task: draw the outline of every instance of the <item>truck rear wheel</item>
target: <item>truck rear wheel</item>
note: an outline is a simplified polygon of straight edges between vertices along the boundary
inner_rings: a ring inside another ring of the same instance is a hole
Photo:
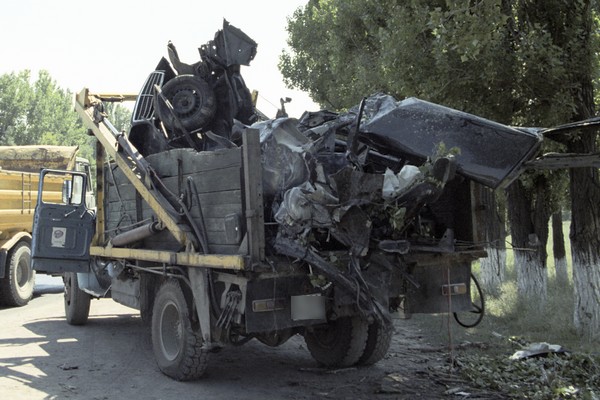
[[[71,325],[83,325],[87,322],[89,315],[91,297],[92,296],[80,289],[78,282],[77,273],[71,272],[63,274],[64,290],[64,302],[66,321]]]
[[[32,269],[30,257],[31,253],[28,242],[20,241],[9,253],[8,262],[6,272],[6,277],[0,280],[0,301],[4,304],[10,306],[25,306],[32,298],[35,281],[35,271]]]
[[[180,381],[194,380],[199,378],[204,374],[208,361],[208,351],[203,348],[203,342],[201,332],[193,329],[191,322],[190,309],[178,281],[173,279],[163,283],[157,293],[152,314],[151,331],[153,351],[159,368],[165,375]]]
[[[371,365],[376,363],[382,359],[386,355],[391,343],[393,332],[392,326],[388,324],[375,321],[368,325],[368,334],[365,349],[358,362],[361,365]]]
[[[348,367],[358,362],[364,352],[367,340],[368,330],[368,323],[356,315],[352,317],[342,317],[330,322],[325,327],[317,327],[311,330],[307,330],[304,336],[308,349],[315,360],[327,367]]]

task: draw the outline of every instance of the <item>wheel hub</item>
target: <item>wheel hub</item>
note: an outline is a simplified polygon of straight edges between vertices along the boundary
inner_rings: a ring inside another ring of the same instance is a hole
[[[160,343],[164,356],[170,361],[176,360],[182,348],[183,332],[183,328],[178,309],[175,303],[169,302],[163,309],[161,313],[160,339]]]
[[[29,266],[26,260],[21,259],[18,264],[16,270],[16,281],[19,287],[21,288],[25,286],[28,282],[30,278]]]
[[[191,115],[198,110],[201,102],[200,101],[199,94],[193,89],[189,88],[189,89],[180,90],[173,96],[172,103],[174,110],[178,116],[178,117],[183,118],[187,117]]]

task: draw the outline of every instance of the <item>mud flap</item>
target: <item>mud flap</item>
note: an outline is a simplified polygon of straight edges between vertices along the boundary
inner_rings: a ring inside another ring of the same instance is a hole
[[[210,346],[212,341],[211,323],[210,314],[210,301],[208,283],[205,268],[189,268],[188,273],[195,305],[197,311],[203,342],[203,346]]]
[[[419,284],[419,288],[410,285],[406,305],[408,313],[437,313],[460,312],[471,310],[470,282],[471,266],[470,262],[465,262],[454,265],[438,265],[416,266],[411,275]]]

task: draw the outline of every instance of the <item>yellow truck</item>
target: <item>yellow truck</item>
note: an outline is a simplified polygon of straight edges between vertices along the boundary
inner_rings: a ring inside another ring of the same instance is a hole
[[[89,171],[89,162],[77,156],[78,146],[63,146],[31,145],[29,146],[0,146],[0,301],[3,305],[14,306],[22,306],[28,303],[33,293],[35,274],[31,267],[30,257],[31,237],[34,210],[38,195],[39,171],[43,168]],[[61,200],[61,179],[49,177],[42,195],[45,200],[54,201]]]

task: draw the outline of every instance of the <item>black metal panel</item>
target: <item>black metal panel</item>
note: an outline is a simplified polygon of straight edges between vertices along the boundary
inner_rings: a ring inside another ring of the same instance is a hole
[[[311,286],[307,277],[303,276],[287,276],[273,278],[248,281],[246,302],[245,309],[246,329],[247,333],[270,332],[293,327],[309,325],[314,324],[315,320],[307,320],[295,321],[291,319],[291,297],[301,295],[309,294]],[[263,311],[255,312],[253,309],[253,303],[258,300],[267,300],[271,299],[278,309],[271,311]]]
[[[496,188],[540,146],[542,140],[538,135],[509,127],[477,116],[414,98],[410,98],[398,103],[391,101],[384,102],[372,117],[361,124],[361,140],[367,142],[384,154],[405,155],[421,161],[435,155],[439,144],[443,143],[446,149],[459,148],[460,154],[456,156],[458,172],[489,187]]]
[[[463,264],[445,265],[441,265],[415,266],[411,274],[412,278],[421,286],[417,289],[411,284],[408,289],[406,309],[409,313],[442,313],[468,311],[472,310],[470,294],[470,279],[471,267],[470,263],[461,263]],[[444,287],[459,284],[466,284],[466,293],[449,296],[444,293]]]

